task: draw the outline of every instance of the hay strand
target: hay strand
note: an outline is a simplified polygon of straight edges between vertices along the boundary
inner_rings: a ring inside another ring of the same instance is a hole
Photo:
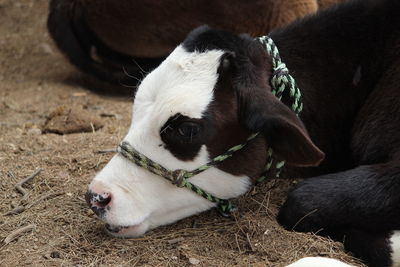
[[[19,183],[15,184],[15,188],[18,192],[22,194],[22,199],[20,200],[25,200],[27,198],[28,194],[27,190],[22,187],[23,185],[31,180],[39,174],[42,170],[43,169],[39,168],[34,173],[18,182]]]
[[[4,239],[4,243],[7,244],[8,244],[19,237],[19,236],[36,228],[36,226],[35,224],[31,224],[13,231]]]

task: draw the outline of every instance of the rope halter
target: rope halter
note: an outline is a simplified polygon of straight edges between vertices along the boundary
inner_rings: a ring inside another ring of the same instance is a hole
[[[216,204],[216,208],[222,215],[227,216],[236,208],[229,200],[216,197],[190,182],[190,178],[208,169],[217,165],[221,162],[233,156],[234,153],[246,146],[249,142],[257,137],[259,133],[254,133],[248,137],[246,141],[229,149],[224,153],[214,158],[207,163],[191,171],[179,169],[175,170],[169,170],[163,166],[155,162],[136,150],[126,141],[121,142],[117,150],[123,157],[143,168],[151,172],[168,180],[173,184],[180,188],[184,187],[191,190],[206,199]],[[280,100],[284,91],[288,89],[292,99],[291,108],[298,116],[302,110],[301,95],[299,88],[296,86],[294,78],[290,75],[286,66],[281,60],[278,49],[271,38],[267,36],[256,38],[264,47],[272,59],[273,72],[271,77],[272,93]],[[267,162],[260,176],[255,182],[261,182],[265,180],[269,171],[273,164],[273,150],[269,148],[267,154]],[[284,165],[285,161],[280,161],[275,164],[275,176],[279,177],[281,170]]]

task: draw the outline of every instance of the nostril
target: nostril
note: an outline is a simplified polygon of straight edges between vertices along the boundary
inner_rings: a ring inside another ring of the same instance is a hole
[[[103,208],[107,206],[110,202],[111,200],[111,196],[107,193],[102,194],[104,195],[99,195],[99,197],[96,204],[100,207]]]
[[[95,193],[91,191],[87,191],[85,198],[86,198],[86,202],[87,202],[89,206],[98,208],[104,208],[110,203],[111,199],[111,194],[106,192],[101,194]]]

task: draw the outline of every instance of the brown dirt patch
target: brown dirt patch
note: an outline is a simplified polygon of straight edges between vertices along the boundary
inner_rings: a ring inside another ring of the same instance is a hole
[[[58,107],[49,114],[45,123],[43,127],[43,132],[48,133],[69,134],[73,133],[94,132],[104,126],[100,119],[80,106],[71,106],[69,107],[64,105]],[[87,95],[84,93],[74,93],[78,96],[82,96]]]
[[[342,259],[358,266],[362,266],[343,251],[341,244],[310,234],[304,234],[285,231],[276,223],[275,216],[291,182],[278,180],[278,187],[266,192],[271,183],[265,184],[239,200],[240,215],[233,219],[222,218],[212,211],[186,219],[170,226],[160,228],[139,239],[117,239],[109,237],[103,232],[102,224],[94,218],[92,213],[86,206],[83,198],[86,186],[96,172],[102,168],[111,155],[95,153],[98,149],[113,148],[125,134],[129,125],[131,108],[130,96],[113,96],[95,93],[82,87],[87,81],[66,62],[51,42],[46,31],[47,0],[0,0],[0,7],[0,214],[4,214],[20,204],[21,195],[15,191],[14,185],[38,168],[44,169],[40,174],[24,186],[30,193],[25,203],[37,203],[19,214],[8,216],[0,215],[0,266],[102,266],[107,265],[130,266],[182,266],[198,262],[202,266],[282,266],[304,256],[328,256]],[[71,106],[82,106],[86,111],[99,118],[104,127],[94,132],[69,134],[70,135],[44,134],[40,132],[50,112],[60,105]],[[34,223],[35,228],[6,245],[3,241],[12,231]],[[44,200],[39,199],[47,193],[63,193]]]

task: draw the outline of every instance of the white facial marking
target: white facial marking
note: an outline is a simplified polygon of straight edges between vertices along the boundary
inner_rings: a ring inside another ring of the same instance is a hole
[[[213,99],[213,91],[218,79],[217,71],[223,51],[213,50],[202,53],[196,52],[189,53],[179,45],[162,64],[145,78],[139,87],[134,101],[132,122],[128,133],[124,140],[129,142],[134,148],[154,161],[171,170],[179,169],[192,170],[208,162],[210,157],[205,146],[201,148],[197,156],[192,161],[182,161],[173,156],[163,145],[160,135],[160,130],[169,118],[178,113],[191,118],[201,118]],[[138,236],[144,234],[147,230],[162,225],[172,223],[178,220],[211,208],[214,204],[191,191],[185,188],[178,188],[167,180],[152,173],[138,166],[117,154],[94,179],[89,188],[95,192],[108,193],[112,196],[108,209],[105,213],[104,221],[111,225],[109,229],[119,229],[118,226],[128,226],[117,233],[110,233],[118,237]],[[215,168],[211,168],[191,178],[191,182],[214,195],[221,198],[234,198],[246,192],[251,183],[247,176],[234,176]]]
[[[392,252],[391,254],[392,266],[395,267],[400,267],[400,231],[394,231],[390,239],[390,244]]]
[[[287,267],[355,267],[335,259],[330,258],[318,257],[307,257],[299,260],[291,264],[286,266]]]

